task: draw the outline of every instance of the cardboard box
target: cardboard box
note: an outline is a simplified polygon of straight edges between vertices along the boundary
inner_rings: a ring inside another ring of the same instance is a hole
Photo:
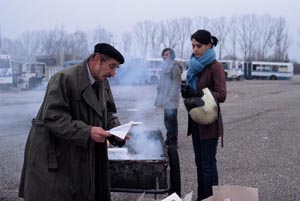
[[[240,186],[213,186],[213,196],[203,200],[204,201],[258,201],[258,190],[259,189],[255,188]]]

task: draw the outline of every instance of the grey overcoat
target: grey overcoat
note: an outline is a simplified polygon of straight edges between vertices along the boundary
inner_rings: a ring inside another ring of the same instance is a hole
[[[24,198],[25,201],[95,201],[95,191],[101,196],[101,200],[105,201],[110,200],[110,193],[109,170],[107,154],[107,143],[95,143],[89,139],[91,129],[92,125],[96,126],[100,126],[105,129],[109,129],[120,124],[117,118],[112,113],[116,113],[116,109],[110,87],[107,80],[100,83],[98,100],[89,82],[86,59],[83,63],[66,69],[52,76],[50,80],[46,91],[44,100],[35,119],[32,120],[32,126],[26,143],[24,159],[19,192],[19,196]],[[125,143],[120,143],[113,138],[109,140],[114,144],[122,146]],[[95,174],[96,170],[99,173],[96,179]]]
[[[159,108],[166,109],[177,109],[179,105],[180,92],[181,80],[182,67],[181,66],[177,61],[173,61],[169,63],[165,63],[161,72],[159,82],[157,88],[157,94],[154,105]]]

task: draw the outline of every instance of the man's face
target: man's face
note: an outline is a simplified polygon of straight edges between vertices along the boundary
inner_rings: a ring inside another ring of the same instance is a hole
[[[165,51],[162,56],[163,60],[165,61],[169,61],[171,59],[170,54],[170,52],[169,51]]]
[[[116,75],[116,70],[119,66],[120,65],[118,61],[116,59],[112,58],[109,59],[105,61],[101,62],[100,60],[100,56],[96,56],[95,58],[96,62],[95,60],[96,63],[93,69],[92,70],[92,74],[95,79],[95,80],[99,80],[102,81],[110,77],[112,77]]]

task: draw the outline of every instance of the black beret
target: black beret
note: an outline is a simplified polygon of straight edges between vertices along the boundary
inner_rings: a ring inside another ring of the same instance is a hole
[[[121,64],[125,63],[124,62],[124,58],[120,52],[112,46],[108,44],[104,43],[99,43],[97,44],[96,44],[94,49],[94,53],[98,53],[106,55],[117,60]]]

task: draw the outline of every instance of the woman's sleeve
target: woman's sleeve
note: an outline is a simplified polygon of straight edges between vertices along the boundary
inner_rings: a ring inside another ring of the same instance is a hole
[[[215,66],[211,66],[213,67],[212,71],[213,89],[212,89],[214,96],[220,104],[226,100],[227,91],[226,93],[226,84],[225,73],[223,67],[219,64],[221,63],[217,63]]]

